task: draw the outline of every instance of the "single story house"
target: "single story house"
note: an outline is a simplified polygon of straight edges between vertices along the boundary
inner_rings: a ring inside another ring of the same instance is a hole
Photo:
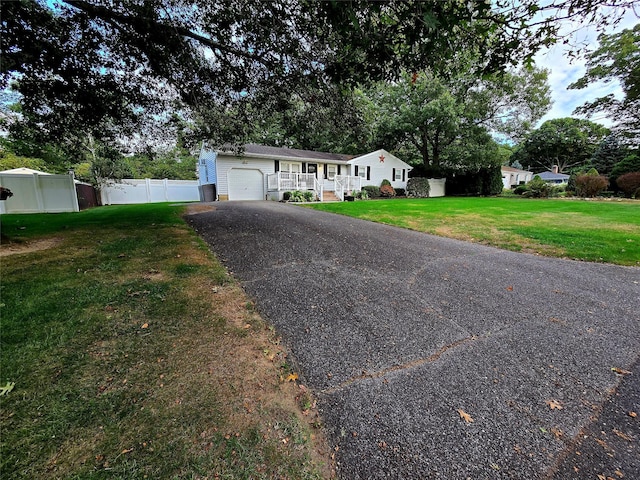
[[[528,183],[534,177],[532,172],[523,170],[508,166],[502,166],[501,171],[503,182],[504,188],[512,188],[524,184]]]
[[[556,184],[560,185],[563,184],[567,184],[570,177],[570,175],[559,173],[556,171],[546,171],[537,174],[542,180],[548,183]]]
[[[383,149],[360,156],[338,154],[259,145],[255,144],[246,144],[241,154],[228,147],[216,150],[202,148],[198,163],[199,180],[206,200],[282,200],[284,192],[298,190],[314,191],[314,196],[320,200],[344,200],[344,196],[367,185],[379,186],[384,179],[388,179],[394,188],[405,188],[411,166]]]

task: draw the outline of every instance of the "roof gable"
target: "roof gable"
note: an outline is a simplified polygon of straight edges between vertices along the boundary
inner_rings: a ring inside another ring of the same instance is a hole
[[[382,161],[386,161],[391,163],[395,163],[399,164],[401,168],[412,169],[413,167],[408,164],[397,157],[391,154],[383,149],[379,149],[379,150],[362,155],[351,160],[347,163],[354,164],[377,164]]]

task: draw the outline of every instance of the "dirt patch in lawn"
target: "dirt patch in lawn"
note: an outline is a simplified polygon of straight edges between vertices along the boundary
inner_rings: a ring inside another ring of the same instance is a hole
[[[61,243],[63,239],[57,238],[45,238],[47,239],[31,240],[32,241],[2,243],[0,246],[0,257],[18,254],[24,254],[44,250],[55,247]]]
[[[189,204],[186,209],[185,213],[188,215],[212,211],[216,210],[216,207],[210,204],[197,203],[195,204]]]

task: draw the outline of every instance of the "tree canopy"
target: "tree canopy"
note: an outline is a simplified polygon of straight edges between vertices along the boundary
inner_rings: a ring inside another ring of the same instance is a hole
[[[110,139],[140,131],[149,121],[162,121],[166,111],[177,111],[200,126],[193,131],[216,142],[237,140],[247,136],[247,124],[254,124],[264,115],[287,110],[296,99],[307,99],[308,91],[337,84],[350,86],[371,81],[396,79],[401,71],[413,72],[447,63],[463,46],[479,55],[478,71],[493,72],[531,57],[539,47],[559,41],[559,19],[593,18],[600,26],[614,21],[632,0],[559,0],[549,3],[536,0],[471,0],[395,0],[336,2],[319,2],[311,0],[239,0],[232,2],[204,0],[131,0],[122,2],[75,0],[22,0],[1,3],[2,62],[0,68],[0,88],[12,83],[22,96],[21,121],[28,124],[28,134],[37,141],[46,140],[74,144],[74,138],[90,135],[98,139]],[[601,10],[604,4],[614,7],[614,12]]]
[[[588,55],[586,74],[568,87],[574,89],[582,89],[594,82],[606,82],[619,81],[623,92],[623,98],[617,98],[613,93],[586,103],[577,109],[575,113],[589,115],[599,112],[607,112],[617,124],[617,129],[631,144],[640,145],[640,22],[631,29],[626,29],[619,33],[608,35],[601,34],[598,39],[600,44],[598,48]]]
[[[369,99],[376,145],[404,152],[404,158],[419,158],[425,166],[457,168],[473,168],[502,161],[496,146],[489,133],[500,133],[521,139],[531,128],[533,124],[546,113],[551,103],[546,71],[533,69],[486,75],[482,78],[470,73],[469,63],[458,60],[456,71],[445,78],[430,71],[422,73],[406,74],[398,81],[391,83],[381,83],[363,94]]]
[[[588,120],[569,118],[560,118],[546,121],[537,129],[532,132],[518,146],[512,156],[512,161],[517,161],[526,168],[536,171],[551,170],[557,165],[560,173],[568,173],[572,167],[583,167],[589,164],[593,155],[604,138],[608,135],[609,131],[606,127]]]

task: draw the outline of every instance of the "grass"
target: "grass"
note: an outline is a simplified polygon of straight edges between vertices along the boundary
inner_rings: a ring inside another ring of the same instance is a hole
[[[58,238],[48,249],[25,248],[1,259],[0,308],[1,358],[0,385],[15,381],[15,389],[0,398],[1,439],[0,477],[16,479],[217,478],[221,479],[324,478],[332,475],[316,412],[302,412],[299,386],[286,380],[286,355],[272,329],[266,326],[242,291],[180,217],[181,208],[163,204],[103,207],[72,214],[2,215],[2,234],[14,242],[11,246],[35,246],[41,238]]]
[[[399,199],[317,204],[309,205],[313,208],[442,236],[481,243],[509,250],[595,262],[603,262],[624,265],[640,265],[640,204],[636,201],[589,201],[579,200],[504,198],[472,198],[445,197],[425,199]]]

